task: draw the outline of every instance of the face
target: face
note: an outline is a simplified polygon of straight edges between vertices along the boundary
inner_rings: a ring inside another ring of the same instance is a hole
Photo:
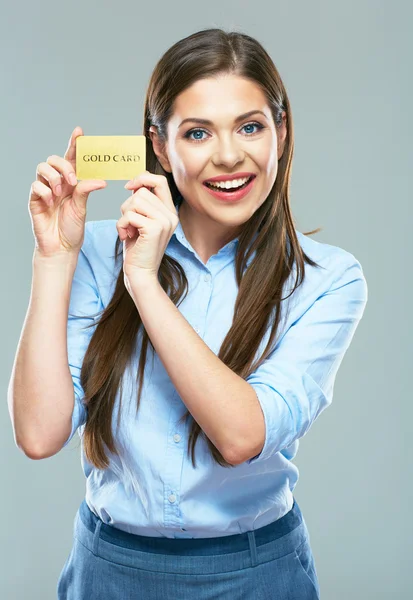
[[[156,154],[164,169],[172,173],[177,186],[184,200],[179,211],[179,217],[185,233],[190,243],[205,255],[211,255],[236,235],[240,228],[254,213],[266,199],[276,179],[279,159],[282,153],[286,132],[285,121],[277,139],[277,131],[265,95],[255,83],[241,77],[230,75],[223,75],[218,77],[199,80],[176,98],[173,114],[168,123],[168,140],[164,148],[160,147],[156,134],[156,128],[151,127],[151,137]],[[256,175],[251,189],[247,195],[235,202],[226,202],[209,193],[203,182],[208,179],[220,175],[229,175],[247,171]],[[183,120],[195,118],[210,120],[211,124],[199,124],[192,120],[182,124]],[[254,114],[237,121],[238,116],[254,110],[263,112]]]

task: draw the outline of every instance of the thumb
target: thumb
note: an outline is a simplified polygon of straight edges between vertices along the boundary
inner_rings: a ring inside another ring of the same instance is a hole
[[[81,205],[85,206],[89,195],[93,191],[95,191],[100,189],[104,189],[107,185],[106,181],[102,180],[94,179],[96,180],[85,180],[79,181],[75,188],[73,192],[73,199]]]

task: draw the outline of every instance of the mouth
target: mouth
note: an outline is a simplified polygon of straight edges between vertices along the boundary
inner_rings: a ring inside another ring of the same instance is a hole
[[[243,184],[238,186],[234,188],[230,188],[226,189],[217,187],[205,182],[203,184],[208,192],[209,193],[219,200],[226,202],[235,202],[244,198],[251,190],[255,182],[256,175],[252,175]]]
[[[247,187],[250,183],[256,176],[257,175],[252,175],[248,177],[247,181],[242,184],[239,186],[226,188],[215,185],[209,182],[204,182],[203,185],[212,190],[225,193],[230,193],[238,191],[243,189]]]

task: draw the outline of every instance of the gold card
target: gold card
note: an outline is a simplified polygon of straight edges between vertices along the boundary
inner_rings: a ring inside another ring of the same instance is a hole
[[[97,136],[77,136],[76,141],[76,175],[79,180],[86,179],[119,180],[130,180],[146,170],[146,136],[140,135],[108,136],[101,135]]]

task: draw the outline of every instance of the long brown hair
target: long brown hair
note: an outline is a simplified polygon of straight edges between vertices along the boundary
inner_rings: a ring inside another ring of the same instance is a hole
[[[153,149],[149,133],[150,125],[156,125],[161,142],[167,140],[167,123],[172,113],[176,97],[199,79],[222,74],[232,74],[246,78],[259,85],[265,94],[277,129],[282,125],[282,112],[286,113],[287,133],[283,154],[279,160],[276,180],[266,200],[243,226],[240,234],[235,263],[238,291],[232,324],[224,339],[217,356],[238,375],[245,379],[263,363],[273,349],[280,319],[283,285],[297,263],[297,275],[290,296],[304,279],[305,263],[316,267],[320,266],[304,253],[297,238],[289,203],[289,186],[294,142],[291,110],[286,91],[279,74],[269,55],[258,41],[243,33],[214,28],[201,30],[175,43],[159,60],[150,79],[145,99],[143,133],[146,137],[146,167],[151,173],[166,175],[175,206],[182,200],[172,174],[163,169]],[[81,371],[81,384],[84,391],[87,416],[83,437],[86,459],[100,469],[110,465],[103,444],[113,453],[119,456],[112,433],[111,424],[116,394],[120,388],[120,403],[122,396],[122,377],[132,358],[139,331],[142,335],[139,363],[136,379],[139,383],[136,414],[140,403],[148,345],[155,351],[132,299],[125,286],[121,260],[113,297],[101,315],[86,351]],[[165,252],[157,275],[161,286],[177,307],[188,293],[188,282],[183,267]],[[199,434],[204,437],[214,460],[221,466],[231,467],[187,410],[182,419],[192,419],[187,449],[195,468],[195,445]],[[276,310],[268,343],[261,357],[253,364],[256,352]],[[122,254],[121,239],[117,237],[115,247],[115,258]],[[255,250],[255,256],[246,270],[246,263]],[[310,235],[319,232],[320,228],[303,234]]]

